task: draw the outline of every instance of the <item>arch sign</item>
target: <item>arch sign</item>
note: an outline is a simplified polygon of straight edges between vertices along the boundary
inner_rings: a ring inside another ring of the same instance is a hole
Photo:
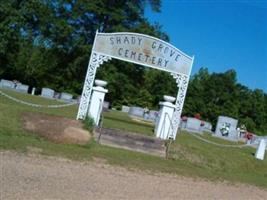
[[[179,123],[188,84],[194,58],[187,55],[167,42],[161,40],[147,35],[127,32],[109,33],[100,33],[96,32],[96,34],[90,58],[80,103],[78,112],[77,119],[85,119],[87,114],[90,102],[91,94],[97,68],[104,62],[112,59],[113,58],[145,66],[164,71],[170,72],[175,79],[178,87],[178,92],[175,104],[175,111],[172,119],[173,129],[173,137],[175,138]]]

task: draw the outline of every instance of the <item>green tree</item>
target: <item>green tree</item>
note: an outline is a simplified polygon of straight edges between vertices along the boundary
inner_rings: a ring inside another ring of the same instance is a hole
[[[266,95],[263,91],[257,89],[253,91],[242,85],[237,83],[236,78],[236,72],[233,70],[229,70],[223,73],[214,73],[210,74],[206,68],[201,68],[199,72],[192,77],[190,81],[183,111],[183,115],[192,116],[197,113],[200,113],[203,119],[211,122],[215,128],[218,116],[223,115],[235,118],[239,120],[239,124],[245,124],[249,131],[259,134],[266,134],[267,126],[267,119],[266,110],[267,106]]]

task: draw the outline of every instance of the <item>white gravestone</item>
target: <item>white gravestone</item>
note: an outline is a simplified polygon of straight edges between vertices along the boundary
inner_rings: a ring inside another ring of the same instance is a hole
[[[54,98],[55,91],[49,88],[42,88],[41,95],[43,97],[50,98]]]
[[[105,81],[99,80],[95,80],[95,85],[96,85],[93,89],[91,101],[88,113],[88,116],[93,118],[94,121],[96,125],[99,125],[99,123],[101,115],[104,99],[105,95],[108,91],[108,90],[104,88],[107,84],[107,82]]]
[[[129,112],[130,108],[130,107],[123,105],[121,111],[127,113]]]
[[[199,133],[202,132],[201,127],[201,120],[200,120],[196,118],[194,118],[188,117],[187,119],[186,128],[188,131],[197,132]]]
[[[203,125],[202,127],[201,125],[201,130],[204,131],[211,132],[212,130],[212,124],[208,122],[204,121],[202,121]]]
[[[15,87],[15,86],[14,82],[7,80],[1,79],[0,83],[0,87],[3,88],[10,89],[14,89]]]
[[[166,140],[167,139],[175,137],[173,135],[169,135],[173,132],[172,129],[173,127],[171,123],[172,121],[173,114],[175,109],[175,105],[171,102],[175,102],[175,98],[170,96],[164,96],[164,98],[165,102],[160,102],[160,108],[161,106],[159,113],[159,119],[156,125],[155,129],[155,133],[156,137]]]
[[[181,118],[180,122],[179,127],[181,127],[181,129],[186,129],[187,118],[185,119]]]
[[[109,109],[109,107],[110,103],[106,101],[104,101],[103,105],[103,109],[107,109],[105,110]]]
[[[60,99],[61,93],[57,92],[54,92],[54,94],[53,98],[56,99]]]
[[[31,93],[33,95],[35,95],[35,91],[36,89],[37,88],[33,87]]]
[[[266,147],[266,141],[263,139],[261,139],[256,152],[255,156],[257,159],[264,160],[265,151]]]
[[[66,101],[71,101],[73,99],[73,95],[68,93],[62,92],[60,95],[60,99]]]
[[[19,84],[16,86],[16,90],[20,92],[27,93],[28,93],[29,86],[24,84]]]
[[[238,122],[238,120],[229,117],[223,116],[219,116],[218,121],[216,127],[215,135],[220,137],[224,137],[228,139],[234,140],[238,140],[237,130],[236,130]]]
[[[128,111],[129,115],[130,115],[143,118],[144,114],[144,108],[138,107],[130,107],[129,112]]]
[[[158,114],[159,112],[154,110],[150,110],[149,113],[148,120],[155,121],[156,121],[156,120],[158,116]]]
[[[251,141],[251,144],[254,145],[258,145],[262,139],[265,140],[265,141],[267,145],[267,136],[258,136],[254,135]],[[267,146],[266,147],[267,149]]]

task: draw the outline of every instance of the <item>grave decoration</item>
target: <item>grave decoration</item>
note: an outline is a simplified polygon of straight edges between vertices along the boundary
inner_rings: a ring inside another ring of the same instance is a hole
[[[225,116],[219,116],[218,119],[215,132],[215,136],[220,137],[221,137],[232,140],[238,140],[238,135],[237,128],[238,120]]]
[[[219,129],[222,136],[228,136],[229,134],[231,124],[226,122],[225,122],[221,125],[220,129]]]

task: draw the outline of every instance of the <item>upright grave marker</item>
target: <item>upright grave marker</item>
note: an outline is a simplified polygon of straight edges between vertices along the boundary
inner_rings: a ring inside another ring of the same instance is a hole
[[[170,44],[159,39],[146,35],[135,33],[124,32],[116,33],[100,33],[96,32],[95,38],[90,58],[80,103],[77,119],[85,119],[87,114],[91,96],[93,84],[97,68],[104,62],[112,59],[113,58],[145,66],[164,71],[170,72],[175,79],[178,87],[179,88],[175,104],[175,111],[172,118],[172,122],[174,129],[174,140],[175,138],[178,127],[189,80],[194,58],[187,55]]]

